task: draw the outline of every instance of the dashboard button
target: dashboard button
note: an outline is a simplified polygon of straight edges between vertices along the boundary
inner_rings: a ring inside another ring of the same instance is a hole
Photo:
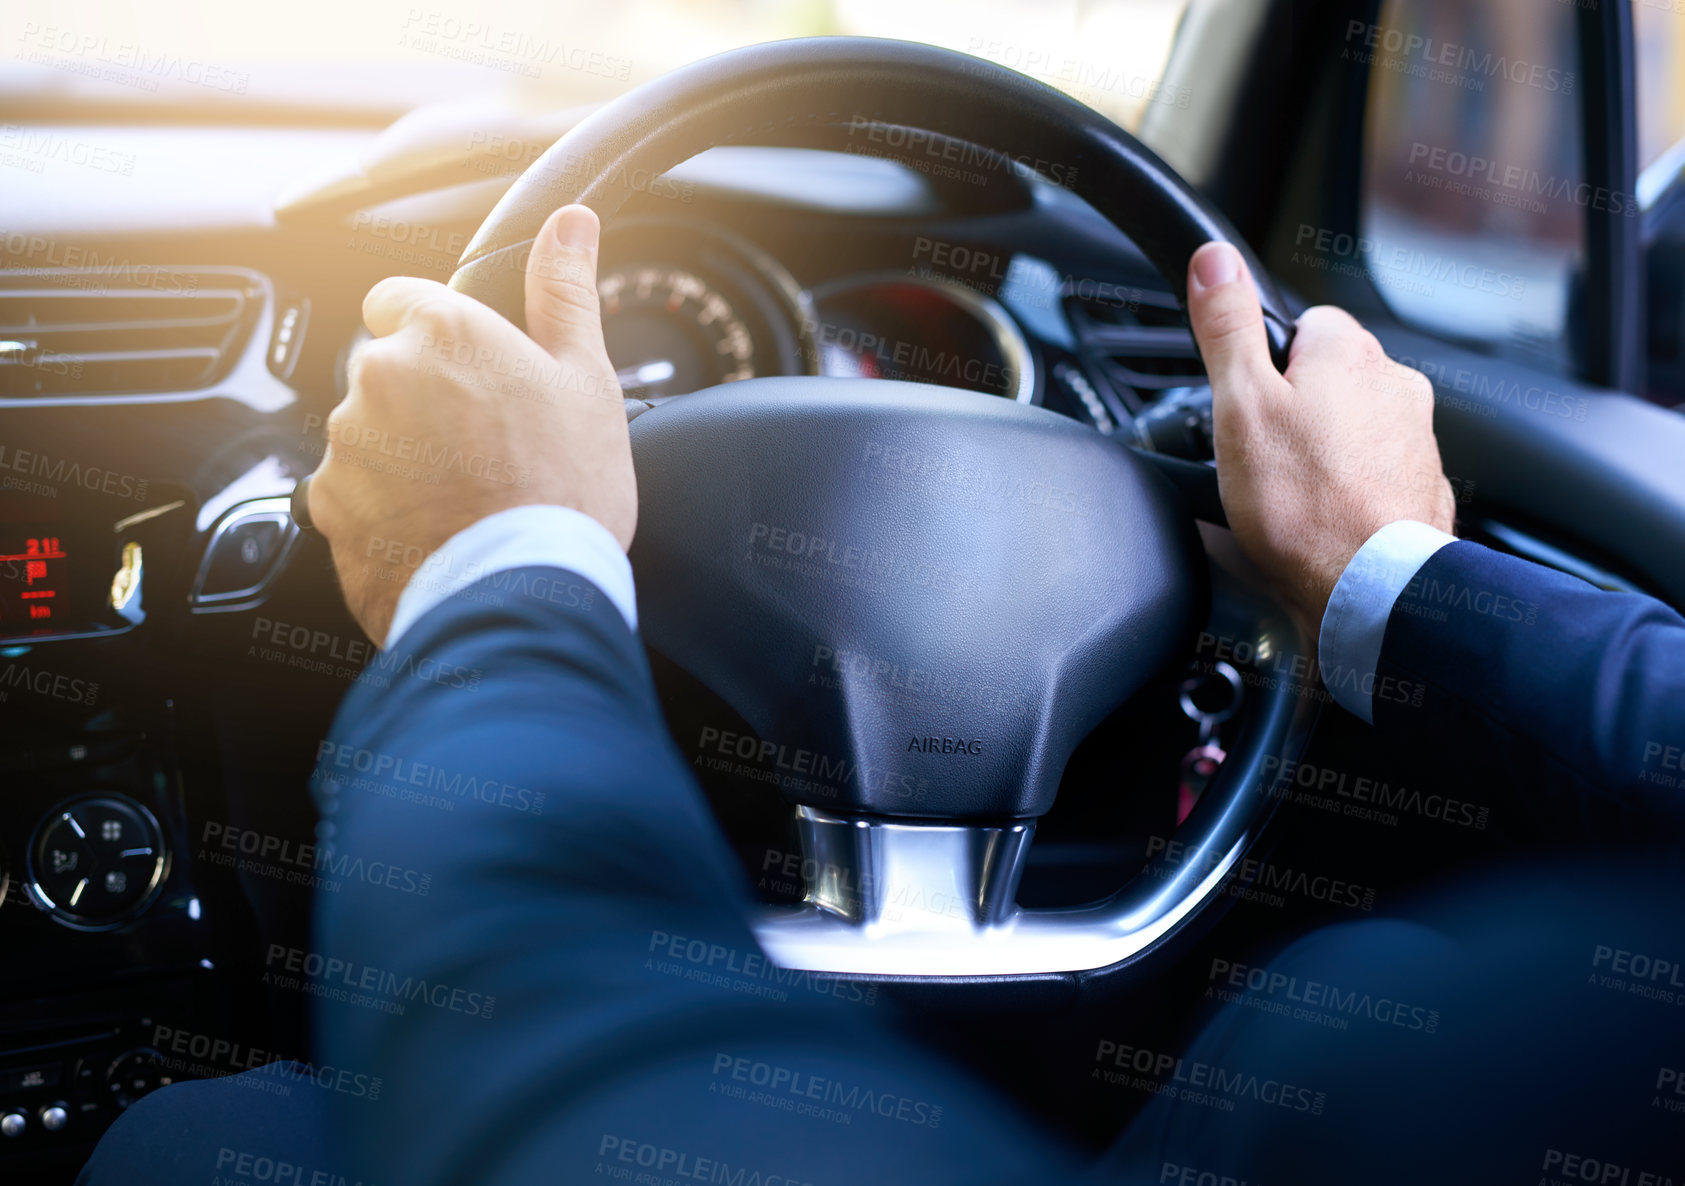
[[[200,610],[230,610],[242,608],[237,604],[258,595],[277,572],[299,530],[290,513],[290,498],[274,497],[248,501],[234,506],[215,526],[193,587],[192,602]]]
[[[15,1138],[21,1136],[27,1128],[27,1116],[21,1111],[11,1111],[0,1117],[0,1134],[7,1138]]]
[[[300,354],[310,307],[308,299],[278,302],[276,321],[267,356],[270,371],[283,381],[289,380]]]
[[[36,859],[33,882],[51,902],[67,902],[73,898],[80,898],[79,885],[87,881],[96,863],[81,826],[70,813],[66,812],[44,824],[40,830],[35,848]]]
[[[62,1072],[61,1064],[49,1063],[23,1067],[15,1067],[0,1073],[0,1090],[8,1093],[56,1087],[60,1081]]]
[[[57,1102],[40,1109],[39,1117],[42,1128],[48,1132],[58,1132],[64,1128],[69,1118],[67,1107],[63,1102]]]
[[[201,596],[220,596],[255,590],[266,578],[273,567],[285,538],[284,525],[272,519],[253,519],[235,523],[219,534],[211,548],[204,578],[199,591]]]
[[[17,772],[56,769],[70,766],[95,767],[119,761],[132,752],[145,737],[139,730],[113,731],[106,733],[77,733],[70,739],[29,739],[0,752],[0,772]]]
[[[172,1078],[164,1071],[161,1053],[149,1047],[130,1051],[118,1057],[108,1068],[106,1076],[107,1090],[112,1101],[119,1110],[126,1109],[136,1101],[155,1090],[171,1084]]]
[[[74,928],[97,929],[120,923],[144,906],[162,881],[166,855],[162,833],[152,815],[137,803],[114,794],[82,798],[62,806],[38,825],[30,850],[30,888],[34,897],[59,921]]]

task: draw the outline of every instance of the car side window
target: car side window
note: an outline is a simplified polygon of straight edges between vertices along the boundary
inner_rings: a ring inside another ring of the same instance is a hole
[[[1350,22],[1344,51],[1370,67],[1361,200],[1361,243],[1366,270],[1388,307],[1403,323],[1559,373],[1570,372],[1569,307],[1586,248],[1586,211],[1632,200],[1630,195],[1595,191],[1585,183],[1575,5],[1524,0],[1385,0],[1375,23]]]

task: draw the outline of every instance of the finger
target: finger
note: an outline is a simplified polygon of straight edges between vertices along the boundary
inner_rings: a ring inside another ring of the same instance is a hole
[[[366,295],[363,304],[363,321],[375,337],[384,337],[395,332],[409,322],[418,310],[431,303],[444,299],[454,303],[469,299],[435,281],[414,277],[396,276],[379,281]]]
[[[323,475],[319,472],[308,477],[304,500],[311,527],[326,538],[331,538],[332,524],[328,493],[324,488]]]
[[[1434,385],[1423,372],[1389,359],[1385,368],[1388,389],[1427,411],[1430,418],[1435,401]]]
[[[1379,354],[1379,346],[1357,320],[1344,310],[1335,306],[1320,305],[1305,309],[1297,319],[1295,336],[1290,351],[1290,367],[1302,358],[1309,360],[1333,359],[1352,365],[1361,365],[1368,355],[1372,345]]]
[[[1190,320],[1217,400],[1225,400],[1240,392],[1257,389],[1260,384],[1279,378],[1270,360],[1262,310],[1248,270],[1237,249],[1228,243],[1212,242],[1201,247],[1190,260],[1188,282]]]
[[[359,343],[347,364],[348,389],[346,398],[330,413],[330,423],[335,416],[348,421],[355,412],[370,413],[371,405],[375,410],[387,407],[388,401],[408,395],[415,387],[415,372],[420,364],[413,336],[395,334]]]
[[[572,205],[552,212],[534,242],[525,279],[526,320],[528,333],[540,346],[557,359],[581,349],[605,355],[596,282],[600,223],[594,211],[584,205]]]
[[[363,370],[369,360],[373,348],[381,339],[370,338],[360,341],[353,347],[347,359],[345,367],[346,393],[350,393],[359,390]]]
[[[346,443],[345,434],[349,405],[358,398],[354,394],[332,411],[324,427],[322,458],[313,474],[309,477],[305,498],[311,523],[321,535],[331,540],[338,530],[339,485],[343,478],[344,455],[354,447]]]
[[[1292,348],[1289,352],[1289,359],[1296,359],[1302,354],[1325,354],[1334,350],[1361,358],[1371,337],[1357,318],[1336,305],[1314,305],[1298,315],[1296,334],[1292,335]]]

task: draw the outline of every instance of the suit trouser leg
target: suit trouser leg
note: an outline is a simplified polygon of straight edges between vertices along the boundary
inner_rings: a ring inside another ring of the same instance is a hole
[[[1406,918],[1365,920],[1317,930],[1234,978],[1213,976],[1220,1004],[1180,1062],[1154,1079],[1161,1088],[1105,1160],[1104,1181],[1186,1183],[1502,1183],[1679,1181],[1685,1136],[1685,893],[1677,883],[1645,884],[1629,875],[1554,867],[1479,879],[1426,899]]]
[[[370,1175],[348,1167],[325,1165],[324,1117],[327,1107],[355,1108],[360,1101],[348,1098],[298,1064],[280,1062],[220,1079],[183,1081],[140,1099],[122,1114],[102,1139],[77,1180],[77,1186],[177,1186],[223,1182],[308,1183],[312,1181],[371,1181]]]

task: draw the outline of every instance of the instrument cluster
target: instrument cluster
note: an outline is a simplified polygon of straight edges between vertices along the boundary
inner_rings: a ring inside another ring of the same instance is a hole
[[[606,344],[626,396],[654,400],[749,378],[801,375],[889,379],[938,384],[1031,403],[1036,387],[1036,367],[1029,343],[1009,314],[988,295],[954,281],[919,274],[879,273],[844,277],[807,289],[774,257],[730,231],[694,222],[678,223],[651,219],[617,221],[605,235],[598,282]]]

